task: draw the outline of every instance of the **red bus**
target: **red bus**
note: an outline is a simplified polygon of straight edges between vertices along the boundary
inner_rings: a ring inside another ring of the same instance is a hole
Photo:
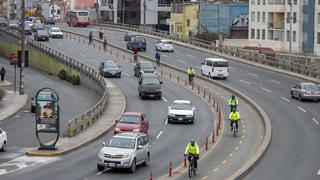
[[[67,24],[70,26],[83,26],[85,27],[90,24],[89,21],[89,11],[81,10],[68,10],[66,16]]]

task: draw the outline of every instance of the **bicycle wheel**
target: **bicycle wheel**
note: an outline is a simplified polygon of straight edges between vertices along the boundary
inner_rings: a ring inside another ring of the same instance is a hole
[[[192,167],[190,163],[188,171],[189,177],[190,179],[192,176]]]
[[[236,125],[237,124],[233,123],[233,129],[234,137],[236,137]]]

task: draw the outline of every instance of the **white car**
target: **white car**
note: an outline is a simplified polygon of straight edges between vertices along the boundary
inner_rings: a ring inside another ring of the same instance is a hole
[[[175,122],[187,122],[192,124],[194,123],[195,113],[196,108],[195,108],[189,100],[175,100],[172,105],[168,107],[168,123]]]
[[[56,27],[51,27],[49,30],[49,36],[52,38],[63,38],[63,33],[60,28]]]
[[[0,151],[4,152],[5,151],[6,151],[7,140],[7,136],[5,131],[3,131],[0,127]]]
[[[161,51],[167,51],[174,52],[174,49],[173,44],[171,40],[164,39],[162,40],[161,40],[157,42],[156,41],[155,49]]]

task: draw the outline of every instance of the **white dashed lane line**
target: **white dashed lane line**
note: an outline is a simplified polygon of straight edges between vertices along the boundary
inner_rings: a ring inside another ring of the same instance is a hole
[[[252,84],[250,82],[243,80],[239,80],[242,82],[249,85]]]
[[[277,84],[282,84],[280,82],[273,80],[270,81],[273,82]]]
[[[297,106],[301,111],[306,112],[304,109],[299,106]]]
[[[190,55],[188,54],[187,56],[194,58],[196,56]]]
[[[92,59],[94,62],[98,62],[96,59],[92,58]]]
[[[70,51],[75,51],[73,49],[69,48],[67,49]]]
[[[318,121],[314,118],[311,119],[318,125],[320,124],[319,121]],[[320,173],[320,170],[319,171]]]
[[[123,72],[122,71],[123,74],[129,77],[132,76],[130,74]]]
[[[84,57],[87,56],[81,53],[79,54]]]
[[[161,130],[156,137],[157,140],[161,135],[162,133],[162,130]]]
[[[164,57],[169,58],[169,56],[167,55],[163,55]]]
[[[246,73],[248,74],[255,77],[259,77],[258,76],[257,74],[250,73]]]
[[[164,97],[161,98],[166,102],[167,102],[166,98]]]
[[[290,102],[290,100],[286,98],[282,97],[280,98],[288,102]]]
[[[267,89],[263,87],[260,87],[261,89],[270,93],[271,93],[271,90]]]
[[[179,60],[178,58],[178,61],[182,63],[186,64],[188,63],[182,60]]]

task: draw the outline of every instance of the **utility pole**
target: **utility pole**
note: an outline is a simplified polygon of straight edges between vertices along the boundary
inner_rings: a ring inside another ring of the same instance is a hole
[[[201,31],[201,0],[198,0],[198,35],[200,35]]]
[[[143,26],[145,29],[146,24],[146,0],[144,0],[143,4],[144,10],[144,21],[143,24],[144,22]]]
[[[293,15],[292,8],[292,0],[289,1],[290,9],[290,15],[289,19],[290,23],[289,32],[289,52],[292,53],[292,26],[293,20],[292,13]]]
[[[20,94],[24,94],[24,88],[23,75],[23,71],[25,59],[25,22],[24,24],[25,16],[25,0],[22,0],[21,5],[21,30],[21,60],[20,75],[19,88],[19,92]]]

